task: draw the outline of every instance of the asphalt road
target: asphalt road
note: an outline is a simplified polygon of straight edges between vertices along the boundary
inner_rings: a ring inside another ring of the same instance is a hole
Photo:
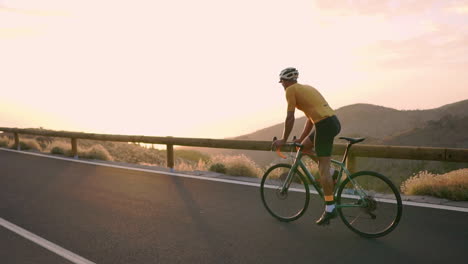
[[[78,163],[28,155],[0,150],[0,217],[95,263],[342,263],[446,263],[450,262],[465,263],[468,249],[468,213],[409,206],[404,207],[403,216],[397,229],[386,237],[375,239],[365,239],[348,230],[338,218],[328,227],[317,227],[314,222],[320,215],[322,208],[317,201],[312,201],[306,214],[300,220],[290,223],[281,223],[271,217],[263,207],[257,187],[179,177]],[[0,263],[66,263],[70,262],[0,226]]]

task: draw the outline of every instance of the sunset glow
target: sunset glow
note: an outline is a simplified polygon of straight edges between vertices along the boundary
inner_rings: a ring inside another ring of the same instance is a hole
[[[330,1],[326,0],[260,1],[237,0],[233,1],[199,0],[160,1],[140,0],[132,1],[0,0],[0,127],[39,127],[100,133],[216,138],[234,137],[283,122],[286,110],[283,88],[278,83],[278,73],[285,67],[294,66],[300,70],[299,82],[315,86],[335,109],[351,104],[368,103],[399,109],[428,109],[468,99],[468,1],[423,0],[417,1]]]

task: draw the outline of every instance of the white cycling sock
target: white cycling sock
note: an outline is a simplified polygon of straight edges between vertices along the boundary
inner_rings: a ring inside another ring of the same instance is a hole
[[[335,204],[330,204],[332,205],[326,205],[326,212],[332,212],[335,208]]]

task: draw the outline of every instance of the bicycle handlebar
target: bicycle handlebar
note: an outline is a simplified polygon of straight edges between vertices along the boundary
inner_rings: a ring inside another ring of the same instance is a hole
[[[289,142],[291,143],[286,143],[283,145],[288,146],[295,147],[300,149],[301,147],[302,149],[302,144],[298,143],[295,142]],[[284,159],[288,159],[287,158],[281,151],[281,148],[278,148],[275,150],[278,156]],[[277,140],[277,137],[274,137],[273,140],[273,142]],[[297,140],[296,139],[296,136],[294,136],[293,139],[293,141]],[[273,144],[272,147],[273,149]]]

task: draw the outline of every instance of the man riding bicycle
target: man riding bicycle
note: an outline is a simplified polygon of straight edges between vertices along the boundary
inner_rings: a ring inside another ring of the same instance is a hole
[[[285,89],[287,104],[287,115],[284,126],[284,130],[282,139],[276,140],[272,145],[277,149],[286,143],[289,136],[293,128],[295,119],[294,114],[296,108],[304,112],[307,118],[306,124],[300,137],[295,142],[302,144],[304,153],[313,153],[314,158],[318,163],[321,184],[325,195],[326,208],[320,219],[316,223],[319,225],[325,224],[337,216],[333,194],[334,184],[332,177],[334,172],[331,166],[331,157],[334,137],[340,132],[341,128],[340,122],[336,116],[334,111],[328,104],[322,95],[313,86],[300,84],[296,81],[300,73],[295,68],[289,67],[280,72],[280,82]]]

